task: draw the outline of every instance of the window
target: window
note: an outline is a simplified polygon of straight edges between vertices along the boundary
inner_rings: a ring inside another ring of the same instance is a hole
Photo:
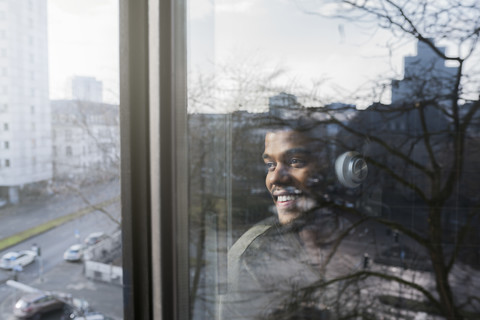
[[[191,2],[186,5],[191,20],[185,21],[184,2],[143,2],[143,12],[132,2],[125,1],[122,14],[128,17],[122,28],[130,37],[122,42],[127,55],[123,56],[122,122],[127,128],[129,143],[122,151],[128,162],[123,164],[124,193],[133,200],[124,202],[124,216],[136,218],[124,230],[124,237],[130,241],[124,252],[133,259],[124,267],[132,273],[132,309],[126,309],[126,317],[162,318],[173,315],[179,319],[209,319],[218,317],[224,301],[242,319],[266,318],[286,318],[314,316],[318,318],[346,318],[354,314],[365,314],[373,317],[405,312],[420,317],[431,311],[429,300],[435,305],[434,317],[455,318],[471,299],[476,300],[477,287],[467,280],[469,289],[450,283],[452,296],[439,291],[433,298],[424,287],[436,287],[435,276],[446,275],[439,266],[478,269],[478,222],[468,231],[468,209],[477,206],[463,197],[463,190],[474,196],[477,179],[460,178],[455,163],[468,162],[464,170],[478,176],[475,157],[459,157],[450,150],[463,133],[450,129],[449,108],[438,111],[448,94],[423,92],[423,99],[440,102],[430,106],[402,109],[418,86],[405,79],[398,80],[391,93],[391,100],[383,100],[385,83],[377,81],[359,101],[356,90],[346,94],[338,104],[339,83],[320,80],[321,86],[312,85],[318,70],[338,79],[342,86],[359,74],[363,80],[379,70],[371,56],[385,56],[389,66],[390,43],[396,43],[395,33],[378,31],[380,47],[361,46],[370,53],[366,62],[358,53],[358,28],[347,19],[328,21],[322,14],[349,14],[321,4],[276,3],[223,4],[215,8],[210,2],[202,11]],[[267,190],[265,173],[273,182],[306,168],[317,173],[295,186]],[[435,175],[443,175],[447,166],[458,180],[447,189],[448,199],[434,197],[438,186],[430,177],[436,160],[440,161]],[[404,58],[406,62],[430,55],[429,49],[440,44],[423,36],[409,44],[417,52]],[[288,79],[272,62],[278,56],[309,80],[301,85]],[[384,26],[390,22],[379,19],[385,7],[376,8],[374,3],[356,17],[379,12],[368,22]],[[306,225],[311,220],[295,220],[306,213],[304,207],[323,223]],[[251,48],[267,55],[266,61],[252,61]],[[462,107],[473,112],[480,107],[476,97],[471,97],[471,103]],[[442,61],[440,74],[460,75]],[[390,129],[402,127],[401,118],[412,130],[403,135]],[[389,115],[401,111],[397,127],[389,125]],[[230,55],[241,55],[242,50],[246,58],[220,65]],[[277,150],[293,141],[302,144],[283,153]],[[436,260],[435,249],[448,248],[449,254]],[[273,210],[281,217],[293,216],[292,225],[276,219]],[[423,311],[399,309],[406,304],[420,305]],[[228,269],[238,261],[245,262],[247,268]],[[450,275],[469,280],[469,275],[453,271]],[[334,54],[318,58],[327,46]],[[470,151],[478,150],[477,142],[469,141]],[[313,34],[326,37],[314,42],[308,35]],[[254,251],[260,248],[275,248],[279,250]],[[417,61],[415,70],[425,74]],[[258,243],[244,237],[253,234]],[[437,35],[439,42],[448,29]],[[445,302],[452,302],[453,308],[447,308]]]
[[[121,202],[119,173],[120,161],[119,124],[110,125],[112,136],[97,136],[98,128],[87,121],[81,122],[89,116],[107,113],[112,118],[118,117],[119,109],[118,68],[119,0],[86,1],[40,0],[0,0],[0,144],[0,225],[8,226],[8,232],[2,232],[2,238],[9,238],[8,248],[0,240],[0,258],[8,251],[16,252],[28,250],[20,259],[25,259],[22,270],[10,271],[13,278],[40,291],[36,298],[48,296],[44,302],[60,306],[59,301],[52,294],[85,300],[93,311],[100,313],[106,318],[123,319],[122,232]],[[78,74],[96,78],[102,85],[102,101],[74,101],[69,92],[69,79]],[[24,290],[4,284],[0,293],[0,300],[11,306],[2,311],[1,319],[15,317],[13,306],[21,304],[29,295]],[[83,145],[96,146],[116,142],[116,148],[106,152],[94,147],[95,152],[85,157],[80,157]],[[82,245],[89,235],[97,232],[107,235],[101,241],[92,246]],[[16,221],[7,215],[5,210],[26,213],[30,218]],[[60,310],[46,317],[69,318],[75,317]],[[70,255],[70,246],[81,248],[81,255]],[[87,141],[79,141],[76,133],[87,132]],[[90,281],[102,281],[102,286],[87,286]],[[91,168],[83,168],[86,162],[99,164]],[[72,286],[73,282],[83,288],[79,291]],[[28,235],[19,242],[18,234]],[[31,318],[38,318],[39,314],[31,314]],[[97,126],[105,126],[105,120]]]
[[[71,141],[72,139],[72,131],[69,129],[68,128],[65,132],[65,140],[67,141]]]

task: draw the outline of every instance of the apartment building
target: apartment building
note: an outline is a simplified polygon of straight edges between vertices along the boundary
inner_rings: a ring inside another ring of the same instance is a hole
[[[0,0],[0,198],[3,202],[16,203],[20,200],[23,191],[27,188],[45,184],[52,178],[52,156],[48,74],[47,21],[47,0]]]

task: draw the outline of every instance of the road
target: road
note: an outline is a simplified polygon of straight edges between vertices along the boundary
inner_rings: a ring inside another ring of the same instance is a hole
[[[122,288],[118,286],[102,284],[104,289],[115,293],[103,294],[97,291],[99,287],[83,277],[83,263],[70,263],[63,261],[63,252],[71,245],[83,240],[91,232],[100,231],[111,233],[119,227],[103,213],[96,211],[64,224],[0,252],[0,256],[9,251],[28,249],[35,243],[41,248],[41,256],[32,264],[26,267],[18,276],[18,281],[47,290],[56,290],[69,292],[76,296],[76,289],[96,286],[96,292],[84,291],[81,297],[92,303],[100,304],[100,311],[108,312],[122,305]],[[0,319],[7,319],[11,314],[13,303],[21,293],[17,290],[4,285],[0,285]],[[81,201],[74,201],[72,206],[68,206],[65,199],[57,199],[53,203],[37,204],[36,214],[40,216],[47,206],[51,212],[61,215],[63,210],[66,214],[73,212],[76,208],[85,207],[85,203]],[[19,216],[11,216],[12,208],[4,210],[0,216],[1,221],[9,225],[14,225],[11,221],[15,220],[17,230],[30,224],[30,220],[22,224],[22,216],[31,216],[24,209],[19,209]],[[106,193],[97,192],[91,197],[95,200],[101,201],[112,195],[113,188],[103,188]],[[116,202],[105,209],[120,218],[120,203]],[[0,270],[0,280],[12,275],[11,271]],[[43,216],[36,219],[36,224],[51,218]],[[121,309],[111,316],[117,319],[121,319]],[[116,299],[109,299],[100,303],[103,299],[112,297]]]
[[[6,238],[19,232],[33,227],[45,222],[77,211],[89,205],[81,196],[83,196],[89,203],[96,204],[119,196],[120,192],[119,180],[113,180],[104,183],[86,187],[77,192],[75,191],[54,194],[54,195],[28,199],[28,200],[17,205],[3,208],[0,209],[0,238]]]

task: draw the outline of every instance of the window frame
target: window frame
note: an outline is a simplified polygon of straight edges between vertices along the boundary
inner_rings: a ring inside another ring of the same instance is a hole
[[[186,103],[186,0],[120,0],[120,100],[121,130],[121,176],[124,289],[124,319],[188,319],[188,293],[189,289],[188,268],[188,190],[187,128]]]

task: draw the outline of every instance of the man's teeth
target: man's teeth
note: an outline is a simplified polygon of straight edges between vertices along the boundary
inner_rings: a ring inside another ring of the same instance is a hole
[[[280,202],[291,201],[297,199],[298,197],[298,195],[279,195],[277,201]]]

